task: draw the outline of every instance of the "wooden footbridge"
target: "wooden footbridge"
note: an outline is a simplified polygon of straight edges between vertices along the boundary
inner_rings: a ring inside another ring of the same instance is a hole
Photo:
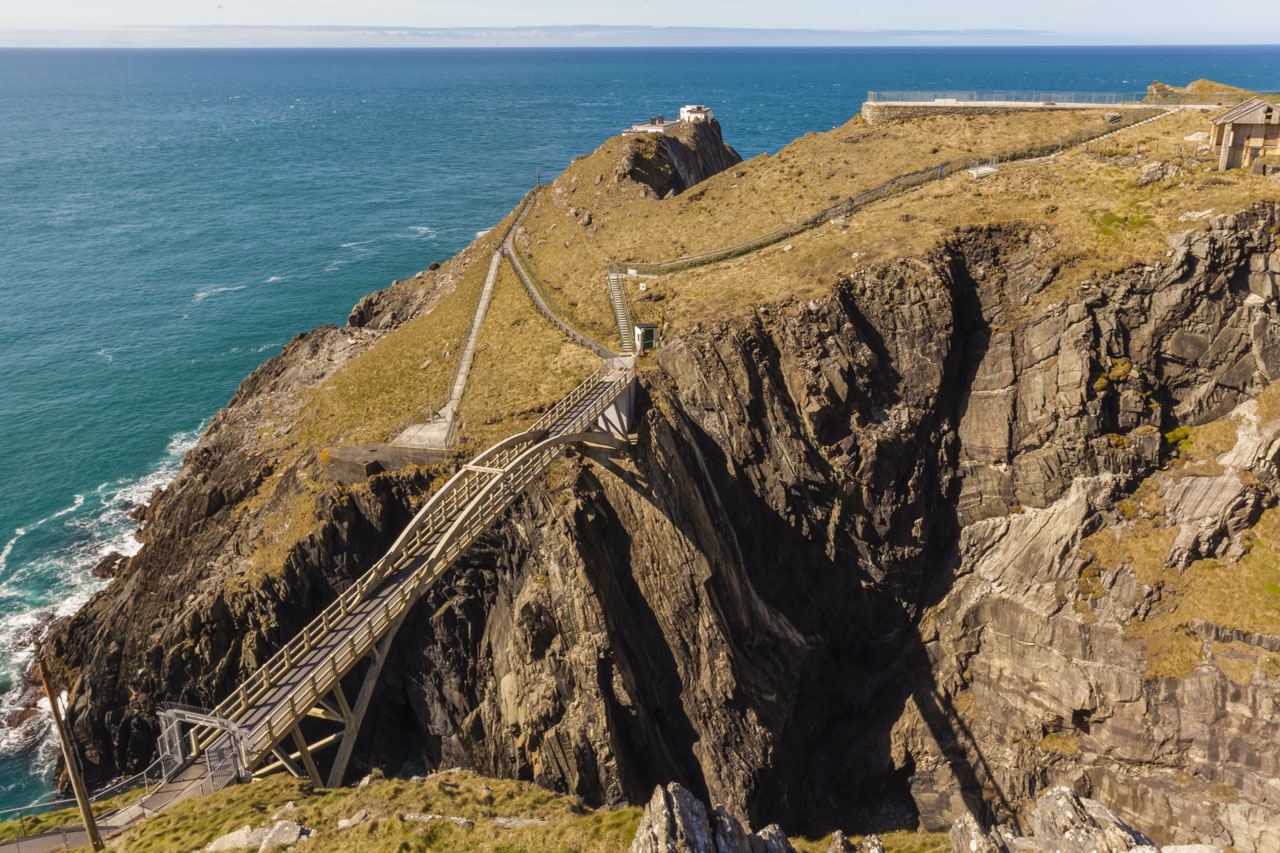
[[[508,260],[539,311],[571,338],[602,357],[600,369],[551,408],[528,429],[495,444],[466,464],[422,507],[383,557],[212,711],[175,705],[162,705],[159,744],[165,782],[152,793],[107,820],[111,834],[181,798],[212,792],[235,780],[283,769],[322,786],[340,785],[392,641],[411,608],[568,445],[579,444],[617,450],[625,446],[633,411],[635,370],[633,329],[623,283],[624,276],[659,274],[743,254],[836,216],[846,216],[866,205],[938,178],[964,165],[959,161],[936,171],[929,169],[897,179],[793,226],[737,246],[658,264],[632,264],[608,268],[607,285],[620,339],[617,353],[584,335],[559,314],[514,245],[513,235],[531,208],[529,197],[499,250]],[[69,826],[59,840],[54,833],[0,844],[0,852],[58,850],[84,830]],[[1094,129],[1047,144],[1054,152],[1163,115],[1164,110],[1136,113],[1118,127]],[[1030,149],[1018,152],[1020,160],[1042,152]],[[358,681],[359,686],[351,696],[342,685]],[[494,254],[491,278],[500,259]]]
[[[513,234],[531,206],[528,199],[499,251],[509,259],[539,311],[602,358],[602,366],[527,429],[492,446],[466,464],[422,507],[383,557],[212,711],[171,704],[161,707],[160,751],[167,777],[201,762],[212,790],[235,780],[282,769],[329,787],[340,785],[391,643],[410,609],[474,542],[568,445],[582,444],[617,450],[625,445],[634,403],[635,361],[626,345],[619,355],[580,334],[548,307],[513,244]],[[630,344],[630,320],[620,282],[609,281],[621,343]],[[361,667],[359,688],[351,697],[344,691],[343,681]],[[332,757],[322,763],[321,750]]]
[[[463,466],[421,509],[392,546],[389,552],[211,712],[171,705],[162,709],[161,751],[167,771],[176,772],[195,758],[203,759],[216,788],[236,778],[283,769],[330,787],[340,784],[391,642],[409,610],[458,558],[570,443],[619,449],[623,444],[633,402],[634,360],[613,358],[553,407],[529,429],[497,443]],[[361,685],[353,697],[344,692],[342,680],[366,660]],[[326,774],[321,772],[318,751],[337,747]],[[317,737],[315,732],[326,727],[308,720],[331,724],[332,731]]]

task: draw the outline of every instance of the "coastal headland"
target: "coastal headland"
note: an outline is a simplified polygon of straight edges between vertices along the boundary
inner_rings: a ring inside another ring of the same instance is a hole
[[[345,781],[411,764],[520,780],[577,800],[562,817],[593,815],[624,835],[679,807],[681,794],[651,797],[670,781],[739,822],[833,843],[831,833],[947,832],[966,817],[1023,836],[1069,795],[1044,796],[1058,785],[1096,801],[1157,844],[1204,842],[1249,853],[1280,849],[1280,712],[1280,572],[1274,534],[1280,495],[1279,185],[1263,168],[1221,170],[1205,142],[1214,110],[1156,108],[1116,128],[1102,108],[930,115],[872,125],[865,117],[742,162],[712,120],[674,133],[609,138],[452,260],[362,299],[346,323],[305,333],[247,378],[146,514],[143,549],[47,641],[90,778],[100,782],[154,760],[161,702],[214,708],[374,565],[429,498],[485,447],[528,429],[598,369],[601,358],[535,309],[532,292],[584,340],[619,344],[619,296],[630,322],[655,328],[657,348],[636,360],[635,411],[622,452],[573,451],[551,463],[410,609],[386,649]],[[382,443],[410,415],[448,402],[485,281],[492,289],[455,416],[456,444],[445,461],[335,479],[324,472],[327,449]],[[224,792],[225,821],[204,814],[181,842],[190,850],[238,827],[254,786]],[[119,843],[160,850],[146,822]],[[511,262],[489,269],[507,234]]]

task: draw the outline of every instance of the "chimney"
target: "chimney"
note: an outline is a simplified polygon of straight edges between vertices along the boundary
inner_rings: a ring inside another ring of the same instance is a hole
[[[664,123],[664,116],[661,114],[659,114],[658,119],[658,123],[660,124]]]

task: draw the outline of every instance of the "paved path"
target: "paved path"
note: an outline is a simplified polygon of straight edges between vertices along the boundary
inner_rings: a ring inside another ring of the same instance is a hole
[[[474,359],[479,333],[491,301],[502,256],[502,249],[494,250],[478,304],[459,359],[448,402],[432,419],[424,423],[411,424],[390,442],[392,445],[446,450],[451,447],[457,410],[463,396]]]
[[[105,840],[123,832],[141,820],[180,800],[209,793],[211,787],[203,764],[193,764],[137,802],[101,816],[97,820],[100,835]],[[80,824],[70,824],[58,829],[25,838],[9,840],[0,844],[0,853],[47,853],[89,845],[88,834]]]

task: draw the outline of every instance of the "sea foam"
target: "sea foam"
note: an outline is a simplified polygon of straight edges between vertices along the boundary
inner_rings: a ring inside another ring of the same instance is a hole
[[[143,476],[104,483],[88,494],[75,494],[70,504],[43,518],[18,528],[0,552],[0,721],[30,705],[34,694],[22,675],[33,659],[32,639],[44,636],[54,621],[72,616],[107,582],[92,576],[91,569],[112,551],[132,557],[142,546],[134,535],[137,524],[126,515],[131,508],[148,500],[156,489],[169,484],[177,473],[187,452],[195,446],[203,426],[172,436],[160,461]],[[21,756],[33,776],[48,777],[58,752],[46,703],[37,705],[39,712],[13,727],[0,726],[0,758]],[[59,527],[61,546],[45,551],[13,555],[22,538],[40,529]]]

